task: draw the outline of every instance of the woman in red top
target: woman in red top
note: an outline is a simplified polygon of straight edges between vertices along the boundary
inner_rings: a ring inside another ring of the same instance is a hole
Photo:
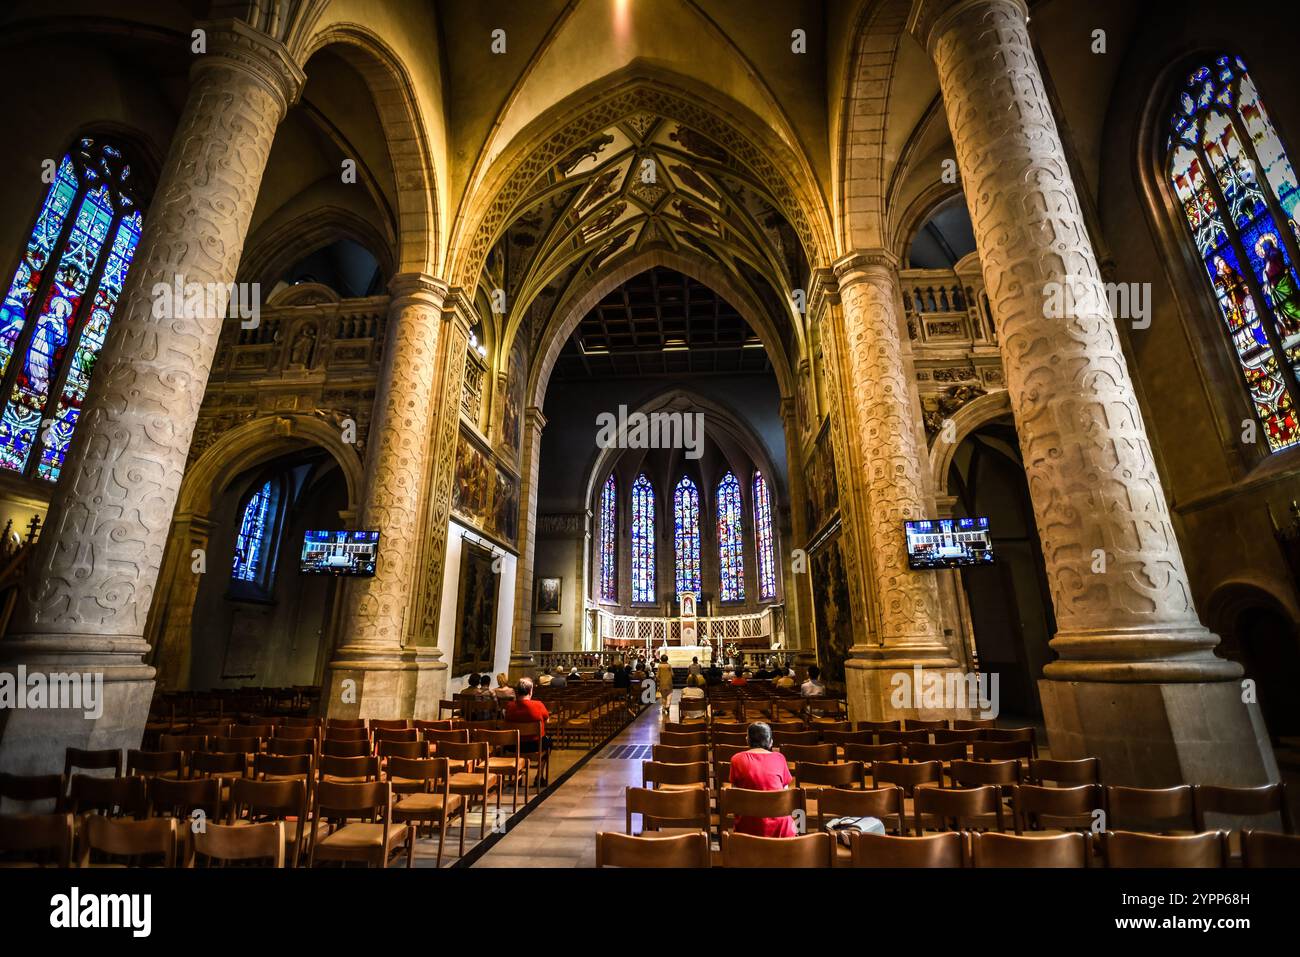
[[[787,762],[781,754],[772,751],[772,732],[767,724],[758,721],[748,728],[748,742],[750,749],[735,755],[731,760],[729,778],[731,786],[744,789],[768,791],[787,789],[792,781]],[[736,832],[765,837],[796,837],[795,821],[789,816],[761,818],[736,815],[734,828]]]

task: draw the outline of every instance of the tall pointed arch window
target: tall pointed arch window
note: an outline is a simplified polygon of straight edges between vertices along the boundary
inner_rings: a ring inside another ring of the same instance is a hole
[[[617,602],[617,555],[616,551],[617,535],[617,482],[612,472],[602,488],[600,507],[599,545],[600,553],[599,563],[600,575],[600,600],[608,602]]]
[[[61,159],[0,308],[0,402],[0,469],[56,482],[77,423],[96,359],[102,347],[140,237],[142,218],[130,166],[121,150],[108,142],[84,137]]]
[[[774,545],[771,517],[771,505],[768,487],[761,470],[755,470],[753,483],[754,525],[757,553],[759,600],[770,600],[776,597]]]
[[[269,595],[271,588],[279,526],[280,508],[283,496],[283,482],[272,478],[257,487],[244,506],[236,536],[232,573],[234,583],[245,583],[243,590],[248,592],[248,585],[257,592]]]
[[[652,486],[646,475],[642,472],[632,485],[631,555],[632,579],[631,600],[635,603],[654,603],[656,599],[655,578],[655,498]]]
[[[1221,55],[1195,67],[1177,94],[1166,141],[1166,169],[1202,261],[1250,398],[1272,453],[1300,444],[1300,380],[1300,288],[1294,264],[1299,260],[1297,216],[1300,197],[1296,174],[1241,57]]]
[[[740,485],[734,474],[729,470],[719,483],[717,491],[717,519],[720,565],[720,600],[724,602],[745,600],[742,518],[742,507]]]
[[[678,596],[690,593],[698,595],[701,590],[700,559],[700,504],[698,488],[688,476],[683,476],[675,488],[673,497],[674,519],[675,567],[676,592]]]

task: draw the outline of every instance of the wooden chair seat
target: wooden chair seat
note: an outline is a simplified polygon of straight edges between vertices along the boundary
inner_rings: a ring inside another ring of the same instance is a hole
[[[385,827],[382,823],[360,822],[351,822],[318,839],[318,854],[322,851],[327,851],[330,859],[340,859],[352,852],[356,852],[356,860],[367,860],[374,856],[374,852],[383,845],[383,838]],[[400,827],[390,827],[386,854],[390,854],[405,844],[405,829]]]
[[[452,792],[477,794],[482,793],[485,787],[482,772],[453,772],[449,777]],[[488,793],[493,793],[498,789],[500,782],[500,776],[489,773],[486,786]]]
[[[421,792],[402,796],[394,806],[393,815],[395,822],[418,818],[423,819],[429,815],[444,811],[454,815],[464,803],[464,796],[460,794],[450,794],[444,802],[444,796],[436,793]]]

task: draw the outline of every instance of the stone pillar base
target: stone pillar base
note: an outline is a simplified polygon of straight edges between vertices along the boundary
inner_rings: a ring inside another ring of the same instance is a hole
[[[967,719],[975,716],[979,709],[976,700],[964,696],[968,676],[952,658],[900,658],[869,659],[852,658],[845,663],[845,670],[849,719],[854,722],[865,720],[877,721],[907,718],[926,720],[943,719]],[[941,694],[946,687],[962,693],[957,697]]]
[[[1104,783],[1148,787],[1166,787],[1184,783],[1247,786],[1278,782],[1279,771],[1258,705],[1243,703],[1240,682],[1164,683],[1093,682],[1040,679],[1039,687],[1051,756],[1056,759],[1100,758]]]
[[[436,648],[415,647],[398,650],[370,650],[344,647],[340,649],[330,667],[328,690],[324,708],[326,717],[352,719],[359,718],[388,720],[402,718],[432,720],[437,718],[439,701],[447,696],[447,664],[441,660],[441,652]]]
[[[16,707],[7,699],[0,708],[0,772],[31,775],[63,772],[66,748],[97,749],[139,749],[153,698],[155,670],[142,662],[150,646],[142,639],[78,636],[16,636],[0,641],[0,678],[6,690],[22,696],[25,704],[39,704],[30,691],[38,682],[50,691],[41,707]],[[53,676],[77,676],[73,681],[49,679]],[[56,708],[48,705],[72,703],[74,707]]]
[[[517,682],[520,677],[532,674],[536,666],[530,651],[525,650],[512,652],[508,667],[508,677],[512,683]]]

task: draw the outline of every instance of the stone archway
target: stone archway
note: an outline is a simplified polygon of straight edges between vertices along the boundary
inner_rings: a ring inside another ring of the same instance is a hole
[[[324,449],[338,463],[347,487],[347,513],[356,513],[364,481],[361,461],[354,447],[343,443],[338,425],[322,417],[295,413],[256,418],[225,433],[186,470],[167,544],[155,602],[151,608],[146,630],[160,688],[171,690],[188,681],[192,628],[192,614],[201,578],[191,570],[195,549],[208,550],[212,511],[216,499],[237,475],[287,453],[315,448]]]

